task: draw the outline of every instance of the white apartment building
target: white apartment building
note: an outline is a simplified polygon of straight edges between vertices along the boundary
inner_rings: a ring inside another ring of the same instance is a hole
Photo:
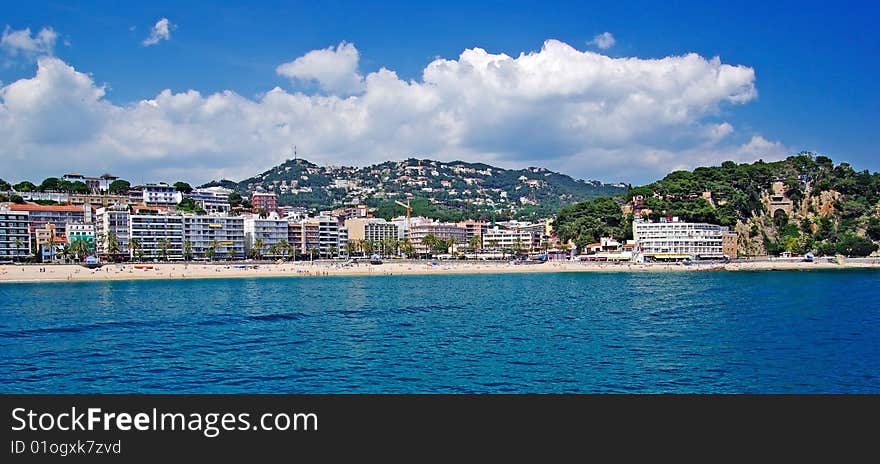
[[[184,196],[193,200],[209,213],[224,213],[230,211],[230,206],[228,196],[233,190],[218,186],[205,188],[195,189]]]
[[[509,250],[530,251],[533,247],[533,233],[528,231],[513,229],[502,229],[496,227],[487,229],[483,234],[482,239],[482,249],[492,251]]]
[[[261,254],[265,255],[269,249],[282,241],[288,241],[288,221],[284,219],[279,219],[277,215],[273,213],[267,218],[253,217],[243,218],[243,227],[245,239],[245,247],[248,252],[255,247],[256,240],[262,240],[262,245]]]
[[[126,206],[115,206],[113,207],[104,207],[96,209],[96,229],[97,249],[98,253],[109,254],[110,250],[111,239],[116,241],[118,248],[118,253],[125,254],[129,254],[130,220],[130,212]]]
[[[29,213],[26,211],[13,211],[3,206],[0,210],[0,262],[17,261],[24,259],[30,255],[31,243],[29,228]]]
[[[182,201],[183,197],[181,192],[177,191],[175,187],[163,182],[156,184],[147,184],[142,187],[142,200],[145,205],[150,206],[164,206],[177,205]]]
[[[439,239],[446,240],[454,239],[454,247],[459,247],[467,242],[467,229],[454,223],[431,223],[427,224],[411,225],[409,238],[416,251],[420,253],[433,252],[427,245],[422,242],[426,236],[432,235]]]
[[[331,257],[339,253],[340,248],[339,235],[339,223],[336,217],[322,215],[313,219],[318,223],[319,236],[318,249],[321,257]],[[335,253],[331,249],[335,249]]]
[[[348,233],[347,235],[349,240],[369,241],[378,242],[390,238],[398,239],[398,226],[381,218],[354,218],[345,220],[345,225]]]
[[[245,246],[244,217],[211,216],[183,215],[184,255],[189,251],[192,255],[192,259],[215,259],[219,260],[234,259],[243,259],[245,255]],[[213,257],[210,257],[210,250],[213,250]]]
[[[723,247],[724,237],[732,234],[727,227],[713,224],[683,222],[674,217],[670,222],[662,217],[660,222],[633,221],[633,235],[642,256],[659,259],[676,259],[685,257],[700,258],[720,258],[725,256]]]
[[[183,246],[184,236],[183,217],[175,215],[155,215],[133,214],[129,216],[130,229],[129,238],[129,247],[132,258],[178,260],[183,259]],[[165,245],[165,256],[163,256],[163,245]]]

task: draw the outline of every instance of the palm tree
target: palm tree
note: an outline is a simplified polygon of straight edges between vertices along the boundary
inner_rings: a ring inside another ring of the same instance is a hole
[[[276,246],[278,252],[282,255],[285,260],[287,260],[289,252],[291,246],[287,240],[282,239]]]
[[[17,250],[21,249],[24,243],[20,238],[16,237],[14,242],[16,250]]]
[[[227,248],[227,257],[229,260],[233,260],[235,257],[235,253],[234,249],[230,246],[228,247]]]
[[[193,256],[193,252],[192,250],[193,246],[192,242],[188,240],[187,240],[183,242],[184,258],[187,262],[188,261],[192,260]]]
[[[132,238],[129,243],[129,247],[132,259],[133,258],[137,257],[139,260],[143,258],[143,252],[139,240],[136,238]]]
[[[270,256],[277,256],[281,253],[279,253],[279,248],[278,244],[274,244],[268,248],[267,253]]]
[[[522,237],[517,236],[514,242],[513,250],[516,255],[520,255],[522,253],[523,249],[523,242],[521,238]]]
[[[114,255],[120,253],[120,248],[118,239],[116,234],[112,232],[107,234],[107,246],[108,254]]]
[[[446,240],[437,238],[433,246],[433,250],[436,254],[441,255],[447,253],[453,241],[451,238]]]
[[[397,239],[393,237],[388,237],[382,240],[383,251],[386,256],[391,256],[396,255],[399,244]]]
[[[401,251],[407,258],[411,258],[416,255],[415,248],[412,243],[409,239],[405,239],[400,242],[400,247]]]
[[[339,250],[335,247],[329,247],[328,252],[331,258],[337,255]]]
[[[81,239],[76,239],[69,247],[69,252],[73,254],[76,260],[79,261],[89,255],[90,249],[90,245],[85,240]]]
[[[209,243],[208,247],[205,252],[205,255],[208,260],[213,260],[216,255],[216,251],[217,249],[220,245],[218,241],[214,240],[213,240]]]
[[[361,246],[362,250],[363,251],[365,256],[368,255],[372,255],[373,252],[375,248],[375,245],[373,241],[369,240],[365,240],[361,242]]]
[[[436,235],[428,233],[425,237],[422,238],[421,244],[425,247],[427,252],[429,253],[437,246],[439,239]]]
[[[255,252],[255,257],[259,260],[262,256],[262,251],[265,246],[265,245],[264,241],[260,238],[258,238],[254,240],[254,244],[253,244]]]
[[[358,246],[357,242],[359,242],[356,240],[351,240],[347,242],[346,243],[344,247],[346,253],[349,257],[356,251]]]
[[[157,241],[157,246],[159,249],[159,254],[160,258],[164,261],[168,259],[168,251],[171,246],[170,239],[164,238]]]
[[[473,252],[476,253],[476,251],[482,247],[482,236],[480,235],[475,235],[469,239],[468,244],[469,249]]]
[[[62,261],[66,262],[69,258],[72,253],[71,254],[70,246],[66,244],[59,249],[57,253],[57,254],[61,256],[62,260]]]

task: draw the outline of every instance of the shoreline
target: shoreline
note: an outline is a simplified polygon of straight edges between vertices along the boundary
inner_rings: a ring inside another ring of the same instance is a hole
[[[80,282],[97,281],[236,278],[274,277],[382,276],[407,275],[500,274],[586,272],[621,272],[632,273],[655,272],[720,272],[769,271],[800,271],[838,269],[880,269],[880,258],[868,258],[861,260],[851,260],[842,264],[818,261],[812,262],[774,260],[738,261],[727,263],[697,263],[687,266],[675,263],[623,263],[617,264],[589,262],[553,261],[540,264],[516,265],[504,262],[456,261],[441,262],[432,266],[430,261],[390,261],[380,265],[364,263],[347,265],[337,262],[323,261],[313,262],[260,263],[248,264],[242,269],[240,264],[169,263],[145,264],[152,269],[135,269],[133,263],[109,264],[93,270],[76,264],[18,265],[0,265],[0,283]]]

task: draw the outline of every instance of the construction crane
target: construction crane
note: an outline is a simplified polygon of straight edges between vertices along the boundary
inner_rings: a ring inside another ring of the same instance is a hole
[[[410,227],[410,221],[412,210],[410,203],[410,199],[407,199],[407,202],[405,203],[395,200],[395,203],[405,208],[406,210],[406,214],[405,233],[403,237],[408,238]]]

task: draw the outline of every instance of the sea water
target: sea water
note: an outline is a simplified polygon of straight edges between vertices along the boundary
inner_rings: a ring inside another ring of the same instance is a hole
[[[0,393],[528,393],[662,393],[816,392],[880,393],[880,270],[842,270],[836,271],[554,273],[351,277],[316,277],[0,284]]]

